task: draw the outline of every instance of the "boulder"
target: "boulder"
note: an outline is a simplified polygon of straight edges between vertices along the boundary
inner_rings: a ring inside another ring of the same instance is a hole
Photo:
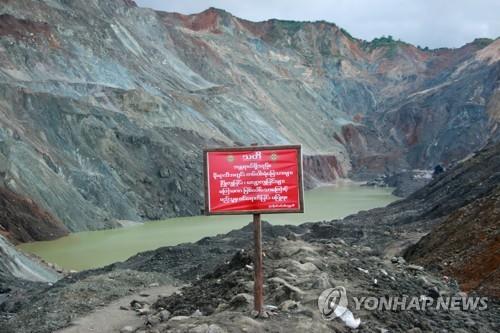
[[[329,277],[327,273],[321,273],[313,284],[311,288],[323,290],[329,288],[333,287],[332,286],[329,280]]]
[[[229,305],[231,309],[236,310],[244,311],[249,310],[253,307],[254,298],[252,295],[245,293],[241,293],[236,295],[230,300]]]
[[[130,326],[124,326],[124,327],[120,329],[120,333],[131,333],[135,332],[136,329],[134,327]]]
[[[279,305],[279,309],[282,311],[286,312],[290,312],[299,308],[299,303],[293,300],[286,300]]]
[[[171,175],[171,171],[167,168],[166,167],[162,167],[159,171],[159,176],[162,178],[169,178]]]
[[[408,265],[407,268],[408,270],[417,271],[423,271],[424,269],[424,267],[418,265],[410,264],[412,265]]]
[[[219,326],[215,324],[211,324],[208,329],[207,333],[226,333],[226,330],[225,330]]]
[[[145,320],[146,325],[154,326],[159,324],[162,321],[160,315],[158,314],[153,314],[155,315],[151,315],[147,316],[146,321]]]
[[[303,298],[304,293],[301,289],[297,287],[292,285],[284,280],[278,277],[274,277],[267,280],[271,283],[271,284],[275,286],[274,297],[277,302],[282,302],[288,299],[299,301]]]
[[[167,321],[170,318],[171,314],[168,310],[163,310],[158,313],[158,314],[160,318],[161,321],[163,322]]]
[[[181,321],[189,319],[191,317],[185,316],[173,316],[175,317],[171,317],[169,321]]]
[[[208,333],[209,329],[209,325],[205,323],[204,323],[189,330],[189,333]]]

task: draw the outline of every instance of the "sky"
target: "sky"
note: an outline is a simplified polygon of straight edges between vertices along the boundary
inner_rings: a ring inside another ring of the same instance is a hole
[[[500,36],[500,0],[312,0],[135,0],[139,6],[186,14],[198,13],[210,7],[214,7],[226,10],[236,16],[254,21],[261,21],[273,18],[304,21],[312,21],[323,20],[332,22],[345,29],[354,37],[370,40],[376,37],[391,35],[395,38],[423,47],[427,46],[431,48],[446,47],[459,47],[479,37],[496,38]]]

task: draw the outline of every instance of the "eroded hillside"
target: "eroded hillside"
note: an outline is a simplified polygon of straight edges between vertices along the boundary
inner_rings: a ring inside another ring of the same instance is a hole
[[[365,179],[403,169],[430,168],[438,163],[449,164],[480,148],[490,137],[497,138],[500,65],[498,54],[500,41],[477,40],[458,49],[423,50],[406,43],[383,38],[368,42],[357,39],[332,23],[278,21],[250,22],[213,8],[198,14],[188,16],[139,8],[131,1],[21,1],[3,0],[0,9],[0,181],[9,189],[31,198],[58,218],[72,231],[76,231],[117,226],[116,220],[157,219],[182,214],[198,214],[202,205],[201,166],[201,147],[219,145],[300,143],[304,146],[307,185],[343,177]]]

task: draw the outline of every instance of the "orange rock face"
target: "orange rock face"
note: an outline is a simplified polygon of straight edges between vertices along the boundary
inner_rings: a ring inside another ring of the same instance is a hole
[[[41,240],[48,240],[57,238],[68,234],[68,229],[62,223],[40,207],[31,200],[14,193],[4,188],[0,188],[0,233],[7,237],[14,242],[25,242]]]

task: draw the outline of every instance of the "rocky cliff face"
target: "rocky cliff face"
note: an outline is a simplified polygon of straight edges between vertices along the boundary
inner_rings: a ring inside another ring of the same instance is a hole
[[[55,239],[68,234],[68,231],[64,224],[39,207],[29,199],[24,198],[10,191],[0,187],[0,234],[8,238],[14,242],[27,242],[31,241]]]
[[[497,187],[494,193],[482,199],[475,201],[451,214],[440,224],[408,251],[406,255],[409,260],[428,267],[443,274],[457,278],[465,291],[477,291],[484,295],[489,295],[500,298],[500,233],[499,229],[500,223],[500,187]]]
[[[32,259],[17,251],[4,237],[0,235],[0,287],[2,290],[1,294],[7,293],[4,291],[5,285],[11,287],[17,285],[16,281],[12,280],[18,279],[42,282],[54,282],[61,277],[54,271]]]
[[[455,277],[459,282],[462,288],[467,291],[475,291],[485,295],[500,297],[500,161],[500,144],[486,150],[479,154],[465,167],[459,168],[460,172],[454,172],[457,181],[476,185],[478,180],[472,173],[482,175],[479,182],[482,188],[470,187],[467,191],[459,196],[468,197],[460,206],[452,209],[447,205],[442,205],[444,209],[450,210],[449,214],[445,215],[441,223],[434,227],[431,232],[406,251],[406,258],[412,261],[430,268],[438,272]],[[479,170],[479,168],[485,168],[486,172]],[[435,207],[437,211],[442,208]]]
[[[31,198],[58,218],[72,231],[114,227],[117,219],[138,220],[160,218],[183,214],[197,214],[202,206],[201,151],[202,146],[220,145],[302,143],[306,156],[306,179],[312,184],[341,177],[364,179],[404,168],[429,168],[438,163],[451,163],[481,146],[490,138],[498,139],[499,59],[500,41],[477,40],[459,49],[425,51],[408,44],[384,38],[369,42],[356,39],[334,24],[270,20],[256,23],[237,18],[221,10],[211,9],[196,15],[165,13],[137,7],[130,1],[3,0],[0,10],[0,181],[11,190]]]
[[[68,231],[64,224],[42,209],[30,200],[10,191],[0,187],[0,304],[6,296],[14,298],[35,286],[29,281],[44,282],[55,282],[60,276],[56,272],[37,260],[27,256],[16,250],[12,243],[23,242],[38,240],[52,239],[66,235]]]

